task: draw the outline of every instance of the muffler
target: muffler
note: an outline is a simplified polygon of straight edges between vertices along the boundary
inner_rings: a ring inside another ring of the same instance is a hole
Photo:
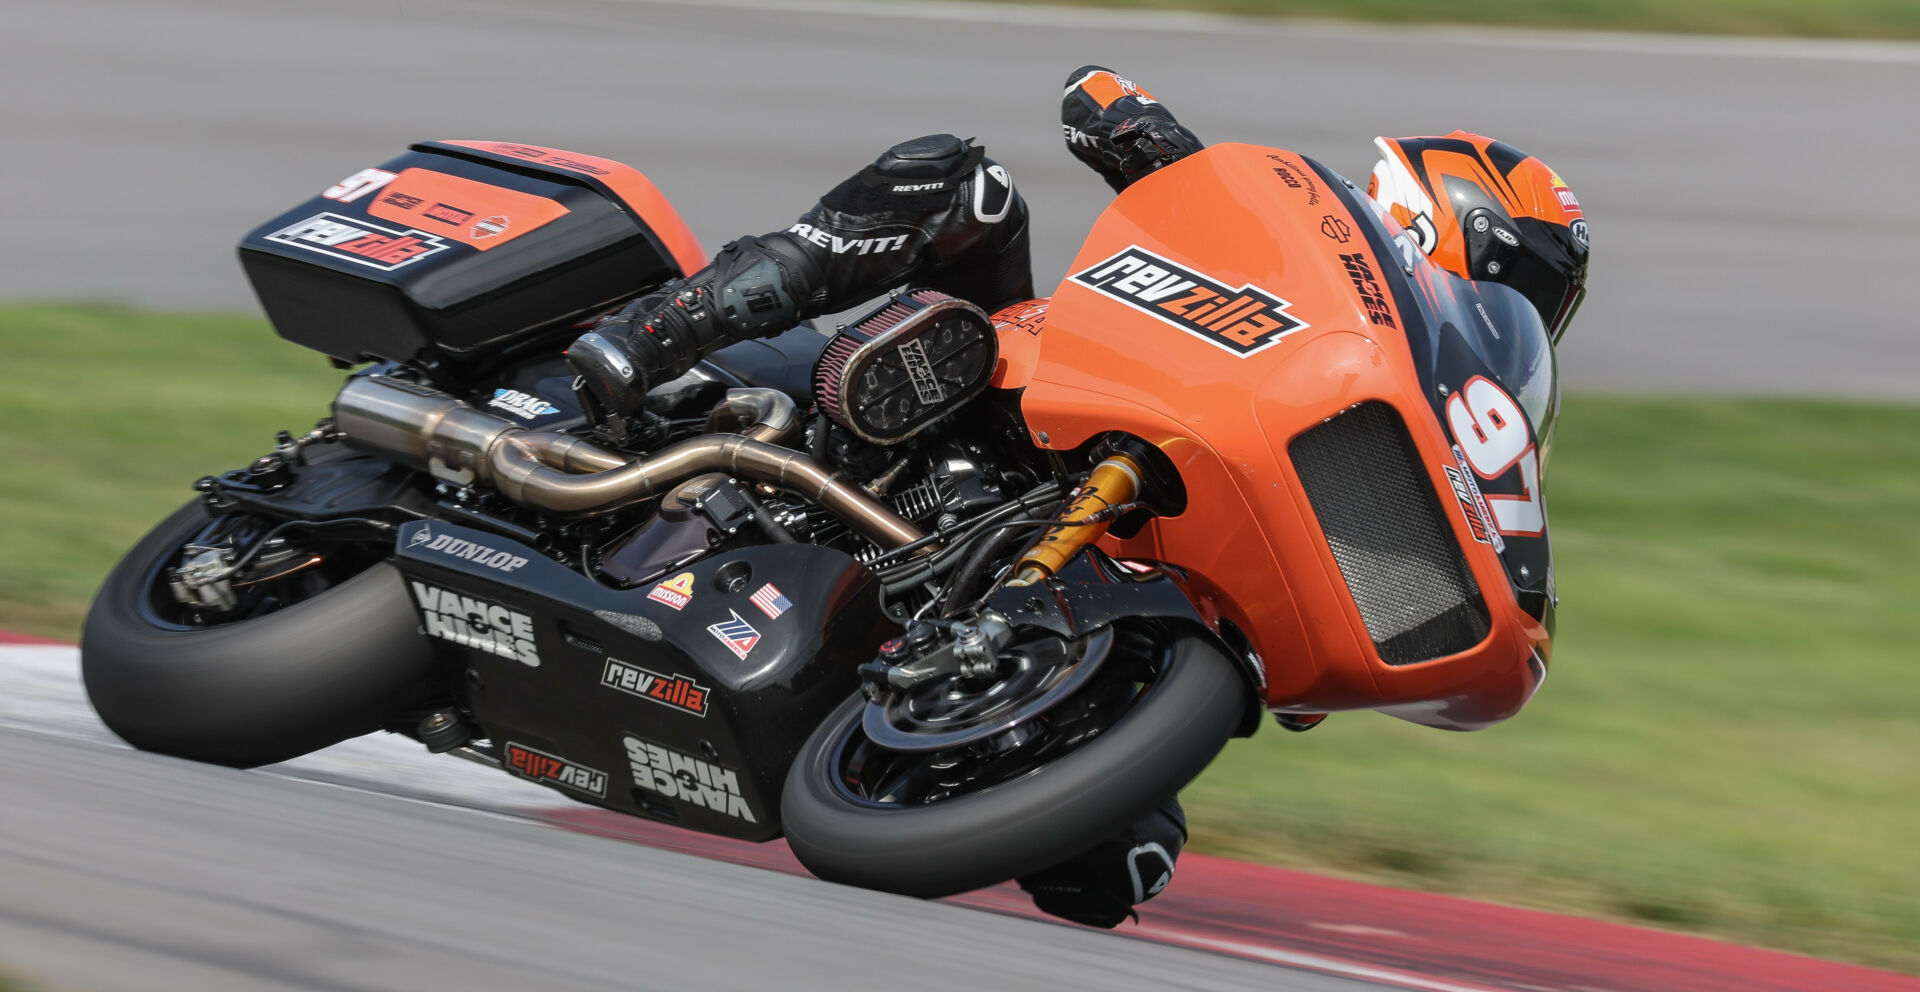
[[[359,450],[428,471],[435,478],[461,485],[484,483],[519,505],[560,513],[588,515],[608,512],[662,494],[689,477],[715,471],[789,492],[827,508],[854,530],[886,549],[919,540],[924,534],[871,495],[803,453],[780,446],[798,434],[800,424],[793,400],[776,390],[755,387],[730,390],[708,420],[710,429],[734,429],[739,432],[708,434],[674,444],[647,458],[635,458],[566,434],[531,431],[429,387],[384,376],[366,375],[350,379],[334,400],[334,420],[346,443]]]

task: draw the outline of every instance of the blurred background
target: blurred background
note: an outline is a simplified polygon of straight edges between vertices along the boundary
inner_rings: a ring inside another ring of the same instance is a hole
[[[1060,147],[1059,89],[1071,67],[1098,61],[1147,86],[1202,137],[1291,147],[1364,183],[1374,136],[1479,131],[1541,156],[1575,189],[1592,224],[1591,295],[1559,355],[1566,400],[1547,489],[1563,599],[1552,679],[1526,714],[1490,732],[1451,736],[1364,713],[1337,715],[1306,736],[1269,728],[1235,744],[1186,795],[1195,849],[1411,887],[1696,932],[1920,973],[1920,651],[1920,328],[1911,299],[1920,247],[1919,47],[1920,3],[1909,0],[1444,0],[1232,0],[1132,4],[1308,19],[1008,4],[435,0],[0,0],[0,358],[0,628],[70,640],[105,569],[203,474],[235,466],[320,416],[339,379],[318,356],[277,340],[261,319],[232,253],[241,233],[333,182],[428,138],[502,139],[567,148],[635,164],[673,201],[710,251],[731,237],[777,229],[892,142],[934,131],[977,137],[1011,172],[1035,213],[1036,283],[1054,284],[1111,193]]]

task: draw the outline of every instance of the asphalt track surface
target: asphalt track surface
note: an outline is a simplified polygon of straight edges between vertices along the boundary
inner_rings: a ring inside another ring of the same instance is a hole
[[[742,989],[1198,989],[1338,992],[1385,987],[1423,992],[1920,992],[1920,979],[1671,933],[1398,890],[1195,854],[1182,857],[1176,883],[1112,935],[1045,918],[1011,883],[930,904],[813,881],[783,844],[724,840],[573,803],[548,790],[387,735],[374,735],[245,773],[129,751],[101,725],[86,703],[72,646],[13,643],[0,631],[0,910],[0,965],[57,990],[250,989]]]
[[[939,902],[885,895],[544,826],[533,817],[557,804],[549,791],[388,737],[367,738],[261,771],[243,772],[134,752],[117,742],[85,709],[70,649],[0,649],[0,965],[61,990],[459,989],[736,989],[1099,990],[1223,989],[1346,992],[1376,985]]]
[[[671,3],[624,0],[0,0],[0,109],[7,145],[0,167],[0,299],[86,296],[178,307],[249,308],[254,304],[231,252],[240,234],[319,189],[424,137],[487,137],[551,145],[626,160],[654,177],[710,249],[730,237],[782,227],[818,195],[892,142],[937,129],[981,138],[1010,170],[1036,210],[1036,269],[1042,287],[1057,279],[1109,193],[1060,148],[1056,98],[1066,71],[1084,61],[1104,62],[1147,83],[1204,137],[1291,146],[1363,182],[1372,164],[1371,137],[1468,129],[1503,137],[1545,158],[1569,180],[1590,215],[1596,251],[1590,299],[1561,358],[1570,388],[1826,394],[1920,398],[1920,342],[1910,301],[1920,240],[1912,98],[1920,89],[1920,46],[1426,30],[930,5]]]

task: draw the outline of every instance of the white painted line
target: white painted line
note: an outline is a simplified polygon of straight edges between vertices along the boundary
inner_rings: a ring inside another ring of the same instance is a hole
[[[1374,24],[1306,18],[1264,18],[1190,11],[1165,11],[972,2],[965,0],[610,0],[634,5],[729,9],[839,17],[886,18],[1017,25],[1093,31],[1108,30],[1247,35],[1315,40],[1396,41],[1433,45],[1575,51],[1694,58],[1740,58],[1920,65],[1920,42],[1660,34],[1608,31],[1535,29],[1488,26]]]
[[[1336,958],[1283,950],[1256,944],[1210,937],[1185,931],[1156,928],[1153,938],[1194,948],[1212,950],[1308,970],[1373,982],[1421,992],[1503,992],[1497,987],[1446,981],[1410,972],[1367,965]]]

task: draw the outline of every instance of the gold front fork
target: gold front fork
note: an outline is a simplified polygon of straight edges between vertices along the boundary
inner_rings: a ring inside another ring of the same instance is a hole
[[[1116,453],[1100,462],[1063,512],[1060,525],[1048,530],[1023,556],[1008,586],[1029,586],[1054,575],[1080,550],[1106,533],[1116,514],[1106,512],[1134,500],[1141,488],[1141,467],[1133,458]]]

